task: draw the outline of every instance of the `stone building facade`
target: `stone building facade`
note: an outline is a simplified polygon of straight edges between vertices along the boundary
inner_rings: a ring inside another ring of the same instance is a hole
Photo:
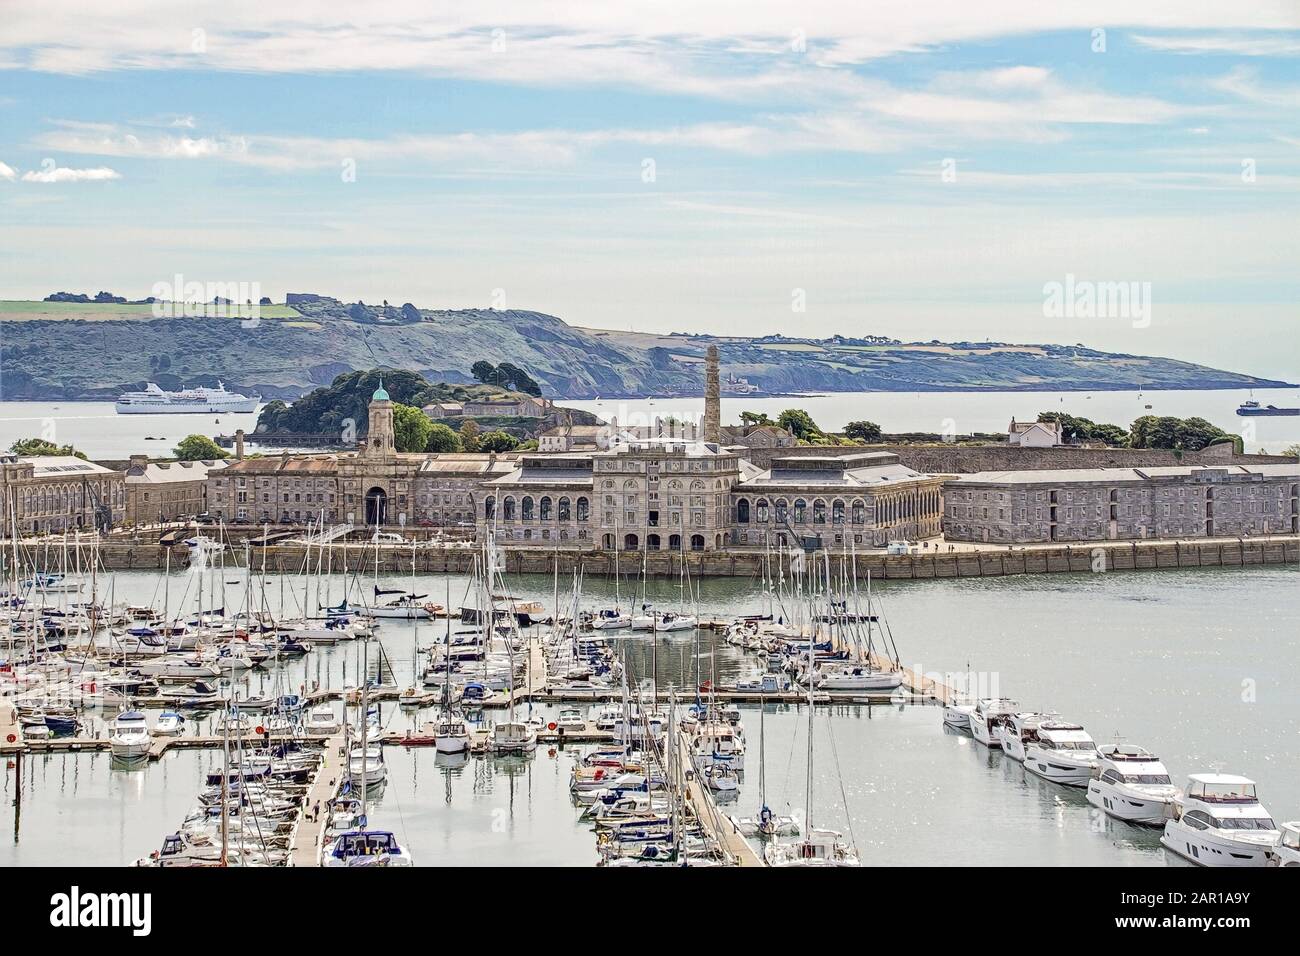
[[[1125,539],[1211,537],[1300,532],[1300,464],[1262,464],[1258,465],[1189,466],[987,472],[959,476],[946,484],[944,530],[950,540],[1000,543],[1077,542]]]
[[[817,547],[838,548],[849,546],[879,547],[898,539],[923,539],[940,535],[943,511],[943,478],[917,472],[901,464],[897,455],[881,452],[841,456],[776,458],[766,470],[755,470],[735,485],[729,542],[741,546],[785,546],[814,540]]]
[[[478,493],[483,480],[510,472],[518,455],[491,455],[403,453],[396,451],[392,403],[384,389],[376,390],[369,407],[369,430],[362,450],[352,454],[290,455],[243,459],[232,463],[208,480],[208,512],[227,522],[292,524],[320,521],[371,526],[473,529]]]
[[[781,460],[760,471],[730,451],[710,443],[649,441],[628,443],[597,454],[525,455],[514,472],[486,484],[478,534],[492,533],[506,547],[577,545],[603,550],[643,551],[710,551],[737,548],[809,546],[824,547],[879,547],[896,538],[921,538],[939,535],[942,512],[942,479],[908,470],[891,454]]]
[[[605,550],[716,550],[724,548],[730,510],[730,491],[740,476],[737,456],[712,444],[693,441],[648,440],[623,443],[607,451],[584,455],[525,455],[515,471],[486,485],[484,507],[479,516],[480,536],[492,529],[498,541],[507,546],[547,545],[568,540]]]
[[[105,530],[123,522],[127,499],[123,473],[73,456],[21,456],[0,454],[0,534],[8,535],[16,528],[21,535],[83,531]]]
[[[193,517],[207,511],[207,479],[210,474],[225,467],[227,462],[223,460],[208,460],[189,462],[150,462],[147,455],[132,456],[124,477],[126,493],[125,522],[130,525],[152,524]]]

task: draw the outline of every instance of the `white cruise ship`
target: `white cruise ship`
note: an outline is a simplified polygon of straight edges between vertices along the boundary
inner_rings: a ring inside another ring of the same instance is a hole
[[[261,396],[251,397],[228,391],[219,380],[217,388],[198,387],[175,392],[164,391],[156,383],[149,383],[144,391],[123,393],[117,401],[114,409],[120,414],[205,413],[250,413],[256,411]]]

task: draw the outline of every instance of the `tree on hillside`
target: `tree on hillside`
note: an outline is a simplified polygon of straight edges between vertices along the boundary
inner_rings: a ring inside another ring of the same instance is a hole
[[[476,452],[480,450],[479,443],[479,428],[476,422],[472,419],[467,419],[462,424],[459,430],[459,436],[464,452]]]
[[[854,421],[847,424],[844,428],[844,433],[847,437],[863,443],[871,443],[881,441],[883,434],[879,425],[869,421]]]
[[[10,447],[11,452],[20,456],[71,456],[86,460],[88,456],[76,450],[72,445],[59,445],[41,438],[29,438],[15,441]]]
[[[1063,441],[1067,443],[1094,442],[1099,441],[1111,446],[1121,447],[1127,444],[1127,433],[1122,427],[1111,424],[1098,424],[1088,419],[1061,412],[1040,412],[1036,420],[1041,423],[1060,422]]]
[[[478,381],[484,384],[501,384],[497,378],[497,371],[496,366],[485,360],[478,360],[471,367],[471,375]]]
[[[395,447],[397,452],[424,452],[434,423],[421,409],[402,404],[395,404],[393,414]]]
[[[820,430],[807,412],[801,409],[788,409],[780,413],[777,421],[779,425],[792,433],[799,440],[811,443],[815,439],[823,437]]]
[[[741,411],[740,418],[743,424],[748,425],[771,425],[775,424],[771,418],[765,413],[749,411]]]
[[[1281,451],[1280,454],[1284,456],[1300,459],[1300,443],[1293,443]]]
[[[520,446],[520,440],[503,431],[493,431],[483,434],[478,441],[479,450],[483,452],[494,452],[498,453],[514,451]]]
[[[191,434],[180,441],[173,451],[176,458],[182,461],[215,460],[228,458],[228,453],[222,449],[209,437],[199,434]]]
[[[461,439],[457,432],[444,423],[433,423],[424,450],[430,453],[452,453],[462,451]]]
[[[1236,444],[1240,441],[1239,437],[1226,432],[1199,416],[1182,419],[1171,416],[1148,416],[1140,417],[1133,422],[1129,434],[1129,445],[1134,448],[1197,450],[1225,441]]]

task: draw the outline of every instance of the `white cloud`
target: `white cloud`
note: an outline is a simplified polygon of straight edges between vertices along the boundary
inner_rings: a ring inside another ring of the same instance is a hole
[[[15,180],[17,174],[15,170],[0,160],[0,180],[10,181],[11,182]]]
[[[1134,40],[1143,46],[1157,51],[1184,54],[1225,54],[1241,56],[1294,56],[1300,54],[1300,37],[1290,36],[1253,36],[1249,37],[1213,34],[1209,35],[1138,35],[1133,36]]]
[[[22,180],[26,182],[50,184],[61,183],[116,180],[121,178],[119,173],[109,167],[77,168],[50,166],[37,170],[29,171],[23,174]]]

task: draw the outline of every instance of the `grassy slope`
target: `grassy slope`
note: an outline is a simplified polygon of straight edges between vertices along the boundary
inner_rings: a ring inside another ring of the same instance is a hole
[[[702,388],[700,361],[709,343],[720,346],[726,373],[749,378],[768,392],[969,389],[1078,389],[1260,387],[1276,383],[1168,359],[1118,355],[1060,346],[956,346],[939,343],[860,345],[825,342],[761,343],[738,337],[672,336],[574,328],[554,317],[528,311],[422,311],[418,322],[403,318],[399,309],[372,305],[364,321],[355,321],[343,305],[266,306],[256,327],[231,318],[153,319],[149,305],[0,302],[0,397],[11,399],[109,398],[149,380],[169,387],[225,381],[232,386],[268,397],[294,398],[352,368],[411,368],[432,381],[469,381],[468,368],[477,360],[511,361],[529,371],[549,395],[564,397],[699,394]]]

